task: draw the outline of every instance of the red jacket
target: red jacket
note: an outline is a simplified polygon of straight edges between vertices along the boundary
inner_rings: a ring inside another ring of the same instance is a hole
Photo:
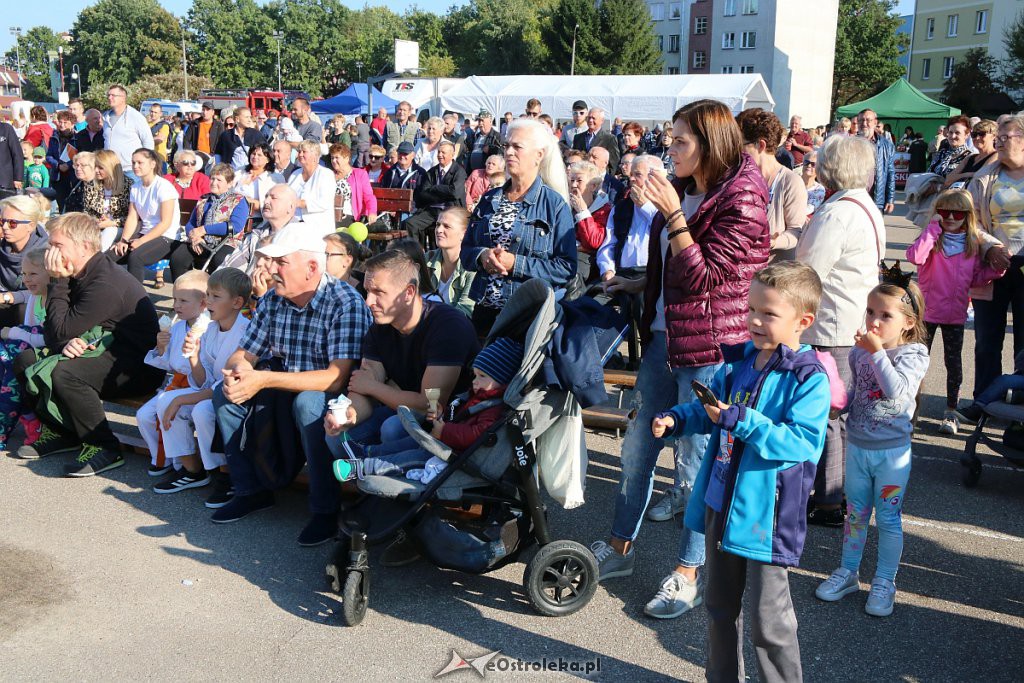
[[[753,275],[768,263],[770,240],[767,217],[768,191],[762,176],[749,155],[743,154],[738,168],[730,169],[717,185],[708,189],[704,201],[688,225],[695,244],[668,259],[667,264],[659,246],[665,221],[662,215],[656,215],[651,226],[644,311],[641,326],[642,343],[650,341],[656,305],[664,285],[669,366],[697,367],[723,362],[720,346],[749,340],[746,318],[750,283]],[[672,182],[681,197],[688,179],[676,179]]]
[[[445,423],[442,429],[440,440],[455,451],[460,452],[469,448],[480,435],[497,420],[501,417],[504,411],[504,404],[483,410],[477,414],[469,416],[467,410],[480,402],[502,397],[506,388],[502,385],[500,388],[483,392],[474,392],[468,401],[459,407],[454,416],[454,421]]]
[[[574,215],[577,241],[581,250],[589,254],[595,254],[605,240],[607,222],[612,206],[607,200],[607,196],[603,194],[589,208]]]
[[[194,200],[198,200],[203,196],[210,192],[210,181],[208,176],[198,170],[194,175],[188,188],[184,188],[177,183],[175,174],[169,173],[163,176],[167,180],[170,182],[179,195],[179,199]]]

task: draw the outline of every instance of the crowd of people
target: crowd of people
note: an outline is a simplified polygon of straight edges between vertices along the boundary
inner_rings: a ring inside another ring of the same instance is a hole
[[[771,112],[752,108],[736,115],[713,99],[691,103],[651,130],[576,101],[568,123],[556,127],[537,99],[498,125],[489,111],[415,121],[412,105],[321,125],[304,98],[293,100],[289,112],[216,111],[209,102],[195,118],[166,120],[157,104],[145,116],[127,104],[124,88],[111,86],[105,113],[72,104],[49,120],[41,107],[23,134],[1,122],[0,179],[3,242],[0,246],[0,368],[4,371],[0,436],[4,446],[20,422],[25,433],[20,459],[76,452],[67,476],[94,476],[125,464],[102,401],[149,394],[136,419],[151,453],[152,491],[167,495],[209,485],[213,523],[229,523],[274,505],[274,492],[307,468],[310,516],[297,541],[311,547],[335,538],[344,481],[379,472],[430,480],[429,453],[410,447],[397,412],[401,405],[434,419],[434,435],[458,451],[498,417],[494,411],[442,420],[445,405],[498,398],[522,361],[523,347],[502,337],[480,349],[501,310],[528,280],[544,279],[564,301],[587,296],[619,309],[639,333],[634,416],[621,444],[621,480],[607,539],[592,543],[602,581],[633,574],[640,524],[685,517],[678,552],[644,612],[655,618],[675,618],[704,602],[710,612],[709,679],[743,679],[741,601],[749,579],[753,641],[762,678],[798,681],[802,667],[786,568],[798,564],[808,523],[844,528],[840,565],[815,593],[828,602],[856,592],[869,519],[878,519],[878,563],[864,609],[886,617],[894,608],[917,396],[936,332],[942,332],[948,404],[939,429],[950,434],[1017,383],[999,375],[1008,311],[1024,312],[1024,115],[985,121],[951,118],[929,168],[951,181],[934,205],[934,217],[906,254],[920,268],[917,283],[897,268],[878,273],[886,248],[885,216],[895,207],[894,140],[871,109],[827,128],[805,130],[797,115],[786,126]],[[960,406],[962,338],[970,300],[976,321],[975,403]],[[173,314],[160,317],[143,283],[148,269],[171,270]],[[667,442],[674,447],[674,483],[651,505],[656,461]],[[412,189],[413,209],[406,214],[378,211],[374,188]],[[352,224],[407,233],[372,257]],[[404,565],[417,557],[415,544],[401,536],[384,552],[384,564]],[[350,402],[341,417],[328,407],[341,394]],[[1024,350],[1024,330],[1014,329],[1014,350]],[[910,130],[900,145],[921,140]]]

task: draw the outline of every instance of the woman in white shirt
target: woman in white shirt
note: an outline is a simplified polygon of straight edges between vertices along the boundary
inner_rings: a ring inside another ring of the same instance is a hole
[[[235,180],[234,189],[247,199],[252,211],[254,222],[262,219],[261,208],[267,194],[274,185],[286,183],[285,178],[276,172],[272,152],[268,144],[259,144],[252,147],[249,152],[249,164],[241,174]]]
[[[326,235],[335,230],[334,203],[336,188],[334,173],[329,169],[320,165],[320,143],[305,140],[299,143],[297,161],[300,168],[293,172],[288,182],[298,197],[298,201],[295,219],[304,223],[321,235]]]
[[[132,154],[132,171],[138,178],[130,190],[130,205],[122,236],[110,249],[112,254],[138,281],[142,283],[146,266],[168,258],[176,249],[189,247],[181,240],[180,212],[177,192],[170,182],[157,174],[163,161],[151,149],[139,148]],[[173,279],[183,274],[172,269]]]

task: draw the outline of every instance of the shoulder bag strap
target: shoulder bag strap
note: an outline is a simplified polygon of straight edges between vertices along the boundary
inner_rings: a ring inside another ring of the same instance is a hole
[[[871,223],[875,237],[876,255],[876,262],[881,262],[881,251],[880,240],[878,230],[872,215],[863,203],[852,197],[846,196],[848,197],[843,197],[838,201],[849,201],[856,204],[862,209],[869,219]]]

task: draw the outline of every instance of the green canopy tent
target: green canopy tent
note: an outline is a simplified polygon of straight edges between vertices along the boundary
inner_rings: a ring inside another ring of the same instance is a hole
[[[939,126],[945,124],[947,119],[960,114],[962,110],[941,103],[928,97],[904,79],[900,78],[882,92],[868,99],[837,108],[837,118],[846,117],[853,119],[861,110],[868,109],[875,111],[880,121],[890,124],[897,141],[901,138],[905,127],[910,126],[917,132],[922,132],[926,141],[933,138]]]

